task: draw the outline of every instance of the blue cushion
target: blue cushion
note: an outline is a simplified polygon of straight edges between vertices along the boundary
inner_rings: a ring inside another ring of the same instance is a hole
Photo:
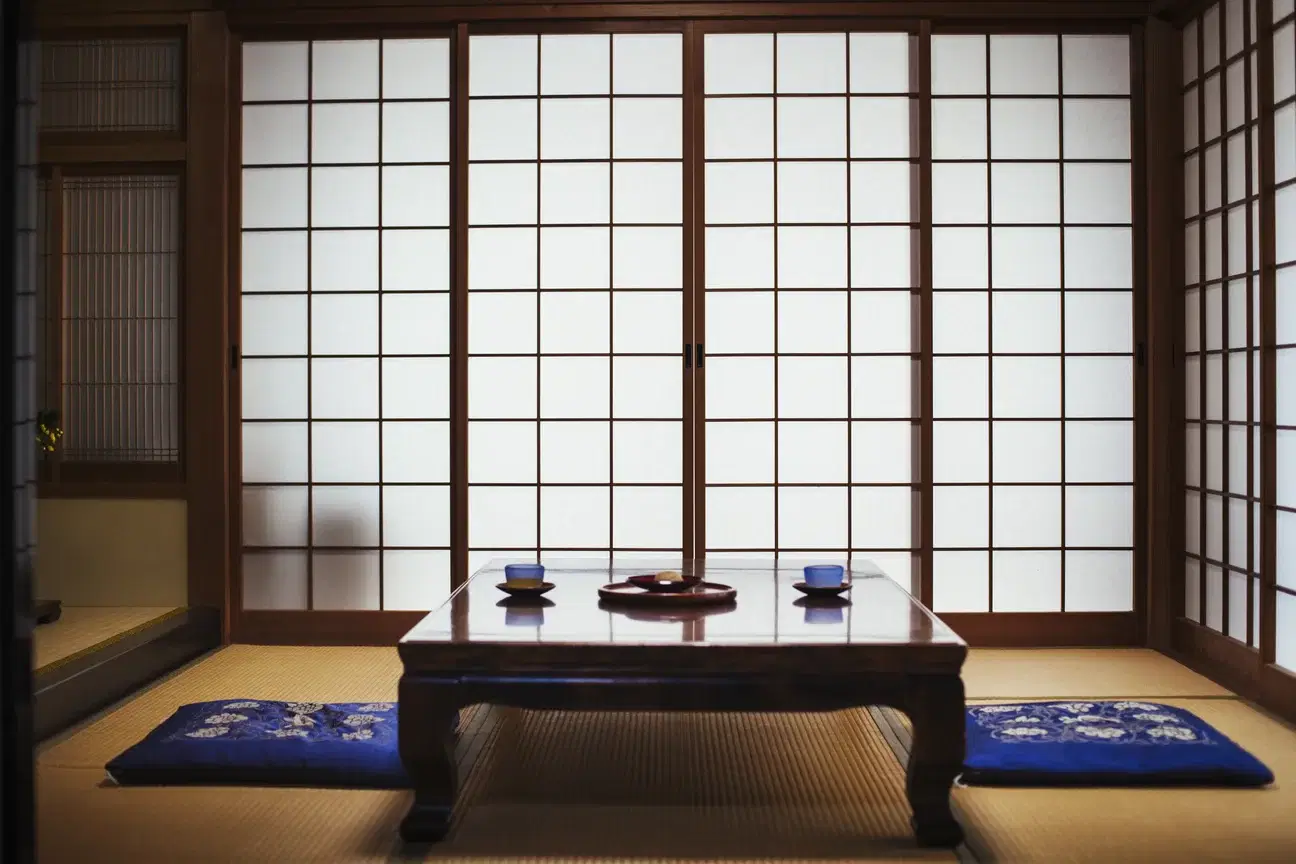
[[[1106,701],[1102,702],[1040,702],[978,706],[967,709],[967,752],[962,780],[970,785],[1121,786],[1137,785],[1262,786],[1274,781],[1272,772],[1248,752],[1187,710],[1150,702]]]
[[[110,761],[105,768],[119,785],[190,785],[213,784],[314,786],[397,789],[410,786],[399,757],[396,703],[298,703],[245,699],[232,699],[184,705],[141,741]]]

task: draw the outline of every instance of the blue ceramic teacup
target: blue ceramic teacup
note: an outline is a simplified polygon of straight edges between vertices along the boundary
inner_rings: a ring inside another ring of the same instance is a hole
[[[507,564],[505,568],[505,581],[508,586],[519,588],[538,588],[542,583],[545,570],[544,566],[540,564]]]
[[[834,587],[842,584],[844,577],[844,567],[840,565],[821,564],[806,566],[804,570],[805,582],[809,587]]]

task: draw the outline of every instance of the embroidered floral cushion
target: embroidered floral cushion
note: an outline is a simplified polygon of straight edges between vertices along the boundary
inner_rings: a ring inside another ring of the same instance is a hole
[[[967,709],[967,752],[962,780],[973,785],[1146,785],[1261,786],[1273,782],[1273,773],[1249,753],[1189,711],[1155,703],[1127,701],[1096,702],[1042,702],[977,706]]]
[[[209,784],[324,786],[364,788],[405,788],[409,785],[399,757],[396,703],[349,703],[331,704],[235,699],[184,705],[137,744],[115,757],[106,767],[111,778],[120,785],[186,785]]]

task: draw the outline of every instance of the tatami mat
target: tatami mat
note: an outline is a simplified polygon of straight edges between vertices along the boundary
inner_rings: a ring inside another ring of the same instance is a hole
[[[394,699],[400,663],[393,649],[232,646],[172,677],[89,726],[43,749],[37,762],[41,862],[335,862],[580,860],[593,861],[826,859],[861,861],[955,860],[953,853],[914,847],[903,790],[903,769],[867,710],[818,715],[570,714],[508,710],[475,713],[467,723],[462,753],[476,762],[466,777],[456,829],[445,843],[403,848],[395,836],[409,793],[245,788],[123,789],[105,786],[102,765],[185,702],[238,697],[341,701]],[[977,861],[1010,864],[1073,862],[1292,861],[1296,843],[1296,733],[1159,654],[1134,650],[973,651],[965,677],[970,700],[1139,698],[1162,701],[1192,710],[1273,767],[1279,782],[1267,790],[1065,790],[957,789],[953,797]]]
[[[1275,772],[1276,783],[1260,790],[1195,789],[1020,789],[968,787],[954,790],[955,811],[967,831],[969,849],[981,864],[1039,864],[1133,862],[1290,862],[1296,860],[1296,777],[1296,730],[1265,715],[1222,688],[1160,654],[1139,649],[972,650],[964,672],[967,699],[980,703],[1066,699],[1084,700],[1141,699],[1179,706],[1196,714],[1253,753]],[[885,715],[903,729],[902,745],[907,746],[911,726],[903,713],[888,710]]]
[[[1157,698],[1160,702],[1189,710],[1249,750],[1274,771],[1276,783],[1263,789],[1047,789],[957,788],[953,794],[957,815],[967,831],[969,845],[981,864],[1061,864],[1065,862],[1177,862],[1296,862],[1296,735],[1296,731],[1237,700]]]
[[[391,648],[292,647],[236,645],[223,649],[144,692],[97,722],[43,748],[38,759],[41,767],[102,768],[113,756],[132,744],[185,703],[230,698],[331,701],[394,701],[401,667],[397,652]]]
[[[474,732],[483,744],[462,793],[459,821],[447,843],[404,850],[394,838],[409,793],[270,789],[122,789],[104,786],[102,765],[185,702],[230,697],[307,699],[317,701],[393,699],[400,665],[392,649],[273,648],[234,646],[206,659],[41,753],[38,763],[39,842],[41,862],[265,861],[288,862],[382,862],[397,860],[637,859],[832,859],[870,861],[956,860],[951,852],[916,848],[909,828],[902,769],[866,710],[819,715],[634,714],[493,711],[490,732]]]
[[[1232,696],[1229,691],[1160,653],[1149,649],[972,649],[962,672],[968,699],[1036,699],[1154,697],[1203,697]]]
[[[121,637],[160,618],[178,611],[172,607],[73,607],[64,606],[57,622],[35,626],[32,636],[33,669],[39,673],[56,664],[69,661],[78,655]]]

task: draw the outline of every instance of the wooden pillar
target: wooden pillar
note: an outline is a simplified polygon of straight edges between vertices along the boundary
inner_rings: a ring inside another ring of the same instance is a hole
[[[230,336],[228,327],[229,241],[230,104],[230,37],[223,12],[195,12],[189,16],[188,32],[187,107],[188,141],[185,194],[185,275],[183,347],[186,485],[188,506],[188,590],[190,606],[223,610],[222,637],[229,641],[228,612],[231,536],[228,475],[230,460],[228,413]]]

